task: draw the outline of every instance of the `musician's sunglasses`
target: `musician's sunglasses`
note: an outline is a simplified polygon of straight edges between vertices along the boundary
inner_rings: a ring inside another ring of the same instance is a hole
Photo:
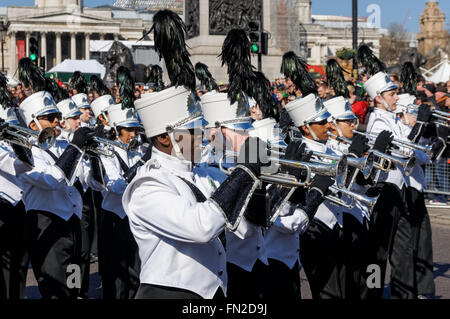
[[[349,119],[345,120],[337,120],[337,122],[341,122],[345,123],[350,126],[353,125],[357,126],[358,124],[358,119]]]
[[[46,115],[38,116],[38,120],[46,120],[50,122],[50,123],[54,122],[55,119],[61,120],[61,114],[59,113],[51,113]]]

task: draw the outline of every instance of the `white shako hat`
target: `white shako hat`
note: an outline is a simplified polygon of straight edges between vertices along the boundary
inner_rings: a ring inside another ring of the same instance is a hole
[[[395,89],[399,88],[396,84],[391,81],[390,77],[387,73],[383,72],[380,71],[369,78],[364,84],[364,88],[365,90],[373,100],[375,97],[379,95],[381,96],[381,93]]]
[[[14,109],[10,107],[5,109],[0,103],[0,119],[2,119],[6,122],[10,124],[19,125],[20,123],[15,113]]]
[[[173,86],[166,89],[142,97],[134,101],[135,108],[142,122],[147,137],[154,137],[164,133],[172,134],[175,129],[186,129],[201,128],[207,124],[203,117],[201,109],[200,103],[194,93],[183,86]]]
[[[82,113],[71,98],[69,98],[63,100],[56,104],[57,107],[61,113],[63,119],[65,120],[68,118],[75,117],[73,116],[81,115]]]
[[[77,94],[76,94],[71,97],[72,99],[75,103],[78,108],[91,108],[88,97],[85,93],[79,93]]]
[[[110,125],[114,127],[117,131],[117,127],[124,127],[128,128],[133,127],[138,127],[140,126],[136,111],[134,108],[128,108],[122,109],[122,104],[114,104],[107,109],[109,117],[109,121]]]
[[[249,137],[257,137],[265,142],[270,145],[281,146],[287,146],[281,133],[281,129],[279,128],[278,124],[275,119],[271,118],[265,118],[265,119],[254,121],[252,124],[254,129],[249,131]]]
[[[91,105],[91,109],[94,114],[95,118],[97,118],[101,113],[106,118],[107,113],[107,109],[111,106],[114,105],[114,101],[111,95],[103,95],[99,97],[92,101]]]
[[[346,120],[357,119],[357,118],[352,111],[350,103],[342,96],[338,96],[323,102],[324,105],[330,114],[331,115],[328,119],[329,122],[333,122],[339,135],[343,136],[342,132],[337,124],[336,120]]]
[[[238,102],[231,104],[229,99],[227,93],[220,93],[214,90],[201,96],[201,105],[204,117],[208,124],[205,128],[225,127],[237,130],[248,130],[253,128],[252,123],[252,119],[250,115],[250,99],[245,98],[245,102],[241,102],[241,108]]]
[[[21,102],[20,106],[20,110],[22,111],[25,121],[27,128],[34,119],[39,128],[41,128],[39,122],[37,121],[37,117],[49,114],[56,113],[61,113],[57,107],[54,102],[53,98],[51,94],[45,91],[40,91],[31,95]]]
[[[321,121],[328,118],[330,114],[323,104],[321,98],[312,93],[304,97],[298,98],[286,104],[285,108],[291,118],[293,122],[296,127],[300,127],[307,124]]]
[[[338,96],[323,102],[323,104],[331,115],[328,120],[331,121],[338,120],[342,120],[357,119],[357,118],[352,111],[350,103],[343,97],[342,96]]]

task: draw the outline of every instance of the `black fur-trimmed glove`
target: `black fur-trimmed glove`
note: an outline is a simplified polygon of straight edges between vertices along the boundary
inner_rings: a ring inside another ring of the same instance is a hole
[[[319,175],[315,175],[310,186],[310,188],[306,197],[306,201],[305,205],[300,206],[305,212],[310,220],[313,218],[318,208],[323,202],[326,195],[330,192],[329,187],[334,184],[334,180],[328,176]]]
[[[236,230],[241,217],[245,211],[252,195],[260,182],[258,178],[261,171],[261,166],[269,164],[269,160],[266,149],[267,145],[258,138],[248,138],[242,147],[237,161],[237,165],[230,175],[211,196],[210,200],[218,206],[222,212],[226,220],[227,227],[231,230]],[[260,214],[260,212],[249,211],[248,214]],[[249,216],[253,220],[258,220],[257,216]]]

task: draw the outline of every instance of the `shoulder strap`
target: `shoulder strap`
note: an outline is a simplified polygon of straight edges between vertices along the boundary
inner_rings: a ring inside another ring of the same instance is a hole
[[[128,165],[125,162],[117,152],[116,150],[113,150],[113,152],[117,158],[121,167],[121,168],[124,173],[128,171],[129,169]]]
[[[179,176],[178,177],[186,183],[189,187],[193,193],[196,198],[197,202],[199,202],[201,203],[206,201],[207,200],[203,193],[202,193],[198,187],[193,184],[185,179]]]
[[[73,186],[77,189],[81,196],[85,195],[84,194],[84,190],[82,186],[82,185],[78,179],[77,179],[74,184]],[[53,154],[49,149],[45,150],[52,158],[55,162],[58,160],[58,159],[55,154]]]

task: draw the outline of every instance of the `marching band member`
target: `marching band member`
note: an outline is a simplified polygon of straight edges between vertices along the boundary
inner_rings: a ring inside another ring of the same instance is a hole
[[[365,152],[371,148],[367,145],[368,139],[361,135],[354,136],[353,130],[357,129],[358,123],[358,119],[352,111],[351,107],[348,101],[349,95],[348,89],[343,74],[341,67],[335,59],[328,59],[326,67],[326,73],[327,79],[336,96],[328,100],[323,103],[326,108],[331,115],[328,119],[330,123],[329,132],[331,133],[327,141],[327,145],[335,154],[357,157],[363,157]],[[359,299],[367,294],[366,292],[367,286],[363,274],[366,270],[364,255],[368,244],[368,222],[370,219],[370,212],[367,206],[359,201],[355,201],[354,208],[343,208],[343,253],[345,268],[345,273],[343,272],[345,287],[345,293],[344,297],[347,299]],[[365,194],[368,188],[367,183],[362,177],[360,172],[353,167],[349,167],[347,180],[352,183],[350,190],[358,193]],[[351,144],[345,143],[349,140],[354,140]],[[346,196],[343,196],[343,199],[352,200]]]
[[[413,270],[414,282],[413,293],[415,298],[425,298],[434,296],[434,292],[432,247],[431,234],[431,227],[427,210],[424,203],[423,188],[426,187],[426,179],[421,166],[441,155],[445,147],[448,131],[446,127],[442,126],[437,129],[438,137],[431,147],[432,156],[429,156],[420,150],[414,149],[415,165],[411,172],[407,177],[406,201],[408,208],[408,213],[399,223],[399,228],[407,228],[410,233],[411,237],[407,238],[400,236],[394,237],[393,251],[402,255],[402,251],[396,248],[403,245],[403,241],[413,243]],[[403,84],[404,93],[399,95],[399,98],[395,112],[402,121],[398,124],[402,130],[402,135],[407,137],[410,140],[418,144],[424,131],[423,126],[434,126],[430,123],[417,123],[418,113],[419,107],[414,104],[416,97],[416,83],[417,75],[412,63],[407,62],[402,66],[401,80]],[[431,116],[427,118],[422,115],[422,120],[430,120]],[[400,255],[398,259],[408,258]]]
[[[314,218],[310,221],[307,229],[300,237],[300,255],[301,261],[310,284],[312,295],[314,299],[323,298],[343,298],[344,290],[344,283],[340,282],[340,256],[341,252],[340,241],[342,222],[342,208],[333,204],[328,201],[326,201],[319,206]],[[327,119],[330,115],[317,96],[312,93],[302,98],[297,99],[289,103],[285,107],[295,125],[301,129],[302,136],[302,140],[306,145],[306,151],[317,151],[330,154],[335,154],[325,145],[328,138],[327,131],[329,126]]]
[[[340,260],[341,250],[340,237],[342,233],[342,208],[333,204],[326,199],[318,208],[306,231],[300,237],[300,258],[309,281],[313,298],[344,298],[344,285],[341,281],[341,264]],[[295,126],[301,130],[302,140],[306,145],[306,151],[317,151],[330,154],[335,154],[325,145],[328,138],[328,133],[329,124],[327,120],[330,115],[317,94],[317,87],[306,70],[306,64],[292,52],[288,52],[283,55],[282,72],[293,81],[297,88],[301,90],[303,97],[290,102],[285,107]]]
[[[85,184],[89,183],[89,176],[82,164],[77,171],[77,163],[82,154],[80,150],[86,145],[89,137],[89,129],[85,128],[76,131],[69,145],[65,139],[57,139],[54,145],[45,151],[37,148],[32,148],[35,167],[31,170],[19,175],[23,191],[23,199],[26,210],[27,248],[35,276],[39,284],[39,289],[43,298],[77,298],[79,294],[79,288],[68,283],[68,278],[73,271],[74,264],[80,266],[80,220],[83,203],[82,199],[83,189],[81,184],[77,182],[72,186],[68,186],[66,182],[76,175]],[[58,135],[59,118],[60,114],[50,94],[42,90],[45,86],[45,81],[41,71],[28,58],[24,58],[19,61],[19,76],[26,86],[31,85],[36,93],[32,94],[21,103],[20,108],[24,115],[27,127],[38,132],[45,128],[52,127]]]
[[[406,191],[406,198],[409,214],[403,221],[403,223],[399,223],[399,227],[407,227],[411,228],[411,237],[407,238],[413,245],[413,268],[415,287],[414,287],[416,298],[425,298],[434,296],[435,290],[433,276],[433,262],[431,232],[431,226],[428,213],[424,202],[423,189],[426,185],[425,175],[421,166],[429,163],[430,159],[426,154],[419,150],[415,150],[415,165],[411,173],[408,177],[409,185]],[[399,99],[397,106],[396,113],[402,121],[400,125],[405,132],[406,136],[410,133],[412,127],[414,127],[417,117],[417,107],[414,107],[415,96],[406,93],[399,95]],[[394,237],[394,247],[398,244],[398,240],[402,240]]]
[[[95,202],[94,191],[86,185],[82,183],[84,194],[82,194],[83,200],[83,205],[81,221],[81,256],[82,260],[81,267],[81,287],[80,296],[86,296],[89,286],[89,279],[91,256],[91,250],[93,239],[95,222],[94,224],[96,206]],[[46,78],[47,82],[47,89],[52,95],[57,107],[60,111],[61,115],[61,119],[60,124],[62,128],[58,137],[60,139],[64,139],[70,143],[73,134],[80,126],[82,122],[80,118],[83,114],[69,95],[68,92],[58,85],[52,80]],[[90,162],[96,162],[95,167],[100,164],[97,158],[91,158],[91,161],[87,161],[87,157],[81,162],[88,170],[90,166]],[[84,93],[80,93],[75,95],[80,105],[86,105],[86,101],[82,102]],[[81,86],[86,84],[83,81],[77,85],[78,90],[86,89]]]
[[[108,299],[134,299],[139,285],[140,263],[137,244],[131,232],[128,219],[122,205],[122,196],[127,184],[124,174],[139,161],[148,161],[147,157],[142,158],[142,154],[136,149],[128,151],[113,145],[113,157],[101,156],[105,171],[105,178],[106,188],[103,192],[101,223],[102,228],[100,233],[102,237],[100,241],[102,247],[98,247],[101,252],[99,262],[102,268],[102,278],[103,298]],[[133,85],[128,69],[121,67],[117,70],[118,86],[128,85],[128,96],[121,95],[122,103],[110,106],[107,110],[112,127],[116,130],[119,142],[129,145],[136,135],[136,129],[140,127],[133,104],[134,97],[133,90]],[[125,76],[128,83],[123,83]]]
[[[265,280],[263,286],[263,298],[276,299],[284,298],[293,299],[301,299],[299,272],[301,268],[300,256],[299,237],[307,228],[323,199],[322,194],[327,194],[329,186],[333,183],[331,177],[316,175],[311,184],[309,192],[302,188],[298,187],[289,198],[286,198],[288,190],[273,184],[269,186],[267,191],[272,202],[270,208],[273,215],[280,209],[279,215],[271,225],[264,230],[264,241],[269,265],[265,269]],[[250,136],[257,136],[268,143],[272,148],[276,149],[281,146],[283,148],[285,144],[280,135],[275,120],[270,118],[253,122],[254,130],[250,132]],[[285,149],[284,159],[307,162],[312,157],[310,153],[305,152],[306,145],[300,141],[292,141]],[[291,169],[282,167],[282,171],[295,176],[298,181],[302,180],[302,172],[298,169]]]
[[[353,208],[343,208],[343,255],[345,267],[345,273],[343,273],[345,284],[345,299],[359,299],[366,295],[365,291],[367,287],[365,279],[362,275],[366,270],[364,255],[368,244],[368,223],[370,219],[370,212],[367,206],[359,201],[354,201],[356,202]],[[337,154],[358,157],[363,157],[369,146],[365,143],[369,140],[361,135],[354,136],[353,130],[356,129],[358,121],[356,116],[354,115],[348,102],[341,95],[324,102],[324,105],[331,115],[329,119],[330,125],[329,131],[331,132],[330,137],[327,142],[327,146]],[[358,193],[365,194],[368,188],[367,183],[357,175],[350,190]],[[352,180],[355,174],[360,174],[360,171],[349,167],[347,180]],[[347,144],[336,137],[342,137],[346,139],[353,139],[352,144]]]
[[[247,140],[252,129],[251,105],[257,103],[247,95],[252,92],[245,87],[261,87],[261,83],[252,82],[253,85],[249,84],[251,77],[258,76],[251,71],[250,58],[250,44],[244,31],[239,29],[234,29],[229,31],[224,41],[221,54],[223,63],[227,63],[230,87],[227,93],[219,93],[216,85],[206,66],[202,65],[203,76],[199,76],[201,82],[213,90],[201,96],[203,114],[208,124],[206,130],[215,130],[213,145],[215,146],[209,162],[197,165],[194,170],[207,185],[209,181],[216,188],[226,180],[227,175],[221,171],[219,162],[226,160],[223,166],[227,169],[236,165],[235,154]],[[225,236],[227,260],[228,284],[228,298],[234,298],[250,297],[259,298],[263,293],[263,284],[261,280],[268,265],[267,256],[264,243],[263,230],[265,211],[263,206],[265,190],[264,185],[261,191],[255,192],[248,205],[243,222],[247,223],[248,229],[244,237],[237,232],[226,231]],[[249,73],[241,72],[236,70],[245,70]],[[273,96],[268,95],[273,101]],[[263,218],[254,218],[258,216]],[[199,74],[198,66],[196,65]]]
[[[160,55],[164,57],[168,70],[173,86],[159,92],[147,95],[135,101],[135,106],[144,125],[147,137],[152,139],[153,147],[151,160],[139,168],[135,177],[124,192],[122,203],[130,222],[130,227],[138,245],[141,262],[140,286],[136,298],[211,298],[227,292],[227,275],[225,251],[217,236],[223,231],[226,224],[230,227],[239,226],[239,221],[248,201],[259,182],[258,178],[262,161],[260,154],[252,165],[243,159],[230,176],[210,197],[212,187],[205,188],[192,171],[192,163],[199,160],[201,137],[200,127],[205,124],[199,105],[194,93],[195,81],[193,67],[188,58],[180,60],[187,53],[184,41],[171,41],[171,35],[178,35],[177,39],[184,39],[184,25],[179,16],[169,10],[160,11],[154,16],[155,46]],[[244,149],[248,151],[250,140]],[[168,266],[161,268],[161,263]]]
[[[403,258],[399,258],[397,253],[392,254],[392,243],[397,231],[401,232],[397,235],[409,239],[408,229],[397,228],[400,218],[406,214],[407,207],[405,203],[406,178],[403,168],[396,164],[396,168],[387,172],[380,172],[377,185],[369,191],[381,195],[373,211],[369,229],[369,236],[370,246],[368,263],[378,265],[381,269],[382,284],[384,281],[388,255],[392,267],[391,276],[391,298],[414,298],[410,289],[414,286],[412,272],[412,249],[407,242],[403,240],[403,247],[397,246],[402,252]],[[379,135],[377,139],[381,142],[373,146],[384,154],[392,138],[404,139],[399,124],[399,120],[394,113],[398,99],[397,88],[385,71],[385,65],[376,58],[368,47],[364,45],[358,49],[358,58],[365,67],[370,78],[364,84],[364,88],[374,103],[375,107],[369,118],[367,125],[367,132]],[[368,291],[369,298],[382,298],[384,284],[377,288],[373,288]],[[386,134],[386,139],[381,138]]]

